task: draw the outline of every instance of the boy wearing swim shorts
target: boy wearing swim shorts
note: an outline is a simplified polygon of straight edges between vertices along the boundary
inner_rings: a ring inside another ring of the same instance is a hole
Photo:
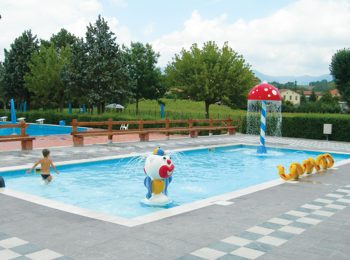
[[[53,163],[49,157],[50,151],[47,149],[43,149],[42,154],[43,154],[43,158],[36,162],[31,169],[26,172],[27,173],[31,173],[37,165],[41,164],[41,175],[43,180],[47,183],[51,182],[53,177],[50,174],[50,167],[57,173],[55,174],[59,174],[59,173]]]

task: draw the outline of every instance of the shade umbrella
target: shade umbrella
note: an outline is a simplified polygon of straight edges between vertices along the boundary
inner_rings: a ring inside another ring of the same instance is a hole
[[[13,97],[10,101],[10,105],[11,109],[10,108],[11,112],[11,121],[14,125],[15,124],[17,120],[16,119],[16,113],[14,100]]]

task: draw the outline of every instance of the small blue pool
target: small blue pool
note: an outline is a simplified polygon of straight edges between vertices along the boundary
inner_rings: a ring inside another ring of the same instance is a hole
[[[55,175],[52,184],[44,185],[39,174],[25,174],[25,170],[0,173],[4,178],[8,188],[88,209],[98,212],[129,218],[140,216],[163,209],[144,206],[139,202],[144,199],[146,190],[143,184],[145,176],[143,169],[145,161],[139,157],[126,158],[70,165],[59,167],[60,175]],[[277,149],[269,148],[267,155],[256,155],[256,147],[240,145],[172,153],[171,155],[175,168],[173,175],[173,180],[169,187],[169,196],[174,202],[173,207],[259,184],[279,178],[277,172],[276,165],[283,165],[287,170],[291,162],[301,162],[310,157],[316,158],[321,153],[317,152],[283,149]],[[331,154],[336,162],[350,158],[350,154]]]
[[[70,134],[72,130],[72,126],[63,126],[44,124],[29,124],[29,125],[26,129],[26,133],[31,136],[42,136],[51,135],[66,134]],[[7,128],[5,129],[0,129],[0,136],[3,135],[20,134],[20,129],[18,128]],[[86,131],[87,128],[82,127],[78,127],[78,131]],[[1,122],[0,124],[9,124],[8,122],[6,123]]]

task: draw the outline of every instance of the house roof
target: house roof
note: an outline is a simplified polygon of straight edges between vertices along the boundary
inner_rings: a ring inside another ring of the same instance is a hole
[[[333,89],[329,91],[332,96],[340,96],[338,89]]]

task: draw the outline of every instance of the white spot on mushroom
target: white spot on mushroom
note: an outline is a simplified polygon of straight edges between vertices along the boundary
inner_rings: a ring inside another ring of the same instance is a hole
[[[268,91],[268,88],[264,88],[265,91]]]
[[[268,93],[268,97],[271,97],[270,93],[269,95]]]
[[[256,91],[252,91],[252,94],[256,93],[254,92]]]
[[[272,90],[272,94],[275,95],[277,95],[277,91],[276,90]]]

